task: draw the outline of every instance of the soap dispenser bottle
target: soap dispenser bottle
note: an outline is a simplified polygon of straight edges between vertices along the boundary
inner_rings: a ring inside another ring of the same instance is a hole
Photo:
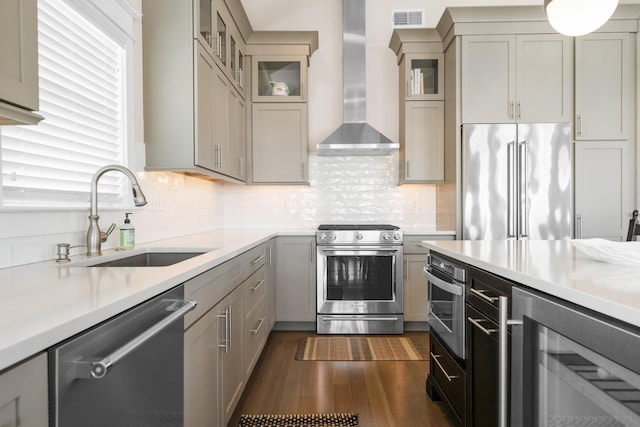
[[[133,249],[135,245],[135,231],[134,227],[131,223],[129,216],[133,213],[125,213],[125,217],[124,224],[121,225],[120,230],[120,245],[121,249]]]

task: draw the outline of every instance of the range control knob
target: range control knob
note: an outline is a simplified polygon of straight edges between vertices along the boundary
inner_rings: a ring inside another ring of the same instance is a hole
[[[390,234],[385,232],[385,233],[382,234],[382,236],[383,240],[387,241],[390,240],[391,237]]]
[[[362,233],[357,233],[355,237],[356,237],[357,240],[362,240],[364,236],[363,235]]]
[[[335,233],[331,233],[330,236],[330,240],[334,241],[335,239],[336,241],[337,235]]]
[[[401,240],[402,237],[400,233],[395,233],[394,236],[394,240],[398,241]]]
[[[319,239],[322,241],[324,241],[328,238],[327,237],[326,233],[323,233],[319,235]]]

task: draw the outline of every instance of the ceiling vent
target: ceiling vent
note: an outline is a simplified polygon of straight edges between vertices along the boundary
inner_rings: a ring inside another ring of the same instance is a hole
[[[392,10],[392,28],[419,28],[425,26],[424,21],[424,9],[400,9],[396,10]]]

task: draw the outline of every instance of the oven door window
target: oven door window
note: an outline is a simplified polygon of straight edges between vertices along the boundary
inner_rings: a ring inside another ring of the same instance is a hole
[[[536,419],[533,425],[540,426],[640,426],[640,375],[631,371],[542,325],[537,324],[537,349],[534,353],[532,362],[533,372],[532,379],[536,385],[533,414]]]
[[[454,322],[455,314],[454,303],[455,295],[431,284],[429,286],[430,305],[429,309],[432,317],[436,318],[447,328],[449,332],[452,332],[454,328]]]
[[[395,299],[395,282],[394,278],[395,256],[373,255],[345,255],[333,256],[329,255],[326,259],[327,271],[326,299],[330,301],[389,301]]]

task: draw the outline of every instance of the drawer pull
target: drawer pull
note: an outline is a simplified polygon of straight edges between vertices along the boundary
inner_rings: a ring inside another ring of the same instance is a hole
[[[456,379],[460,377],[456,375],[449,375],[441,364],[438,359],[442,357],[442,355],[434,355],[431,351],[430,353],[431,357],[440,369],[444,374],[446,378],[450,383],[454,379]]]
[[[468,320],[475,326],[487,335],[490,335],[495,333],[498,331],[495,329],[488,329],[481,325],[480,322],[485,321],[485,319],[474,319],[468,316]]]
[[[473,294],[488,302],[492,304],[498,301],[499,297],[492,297],[485,295],[486,290],[478,290],[474,288],[471,288],[470,291]]]
[[[250,288],[251,292],[255,292],[256,291],[262,286],[265,281],[264,279],[257,281],[255,285],[254,286]]]
[[[265,258],[265,255],[263,254],[261,255],[252,261],[251,260],[251,265],[255,265],[256,264]]]
[[[254,335],[256,335],[262,326],[266,318],[264,317],[260,319],[258,324],[256,328],[251,330],[250,332]]]

